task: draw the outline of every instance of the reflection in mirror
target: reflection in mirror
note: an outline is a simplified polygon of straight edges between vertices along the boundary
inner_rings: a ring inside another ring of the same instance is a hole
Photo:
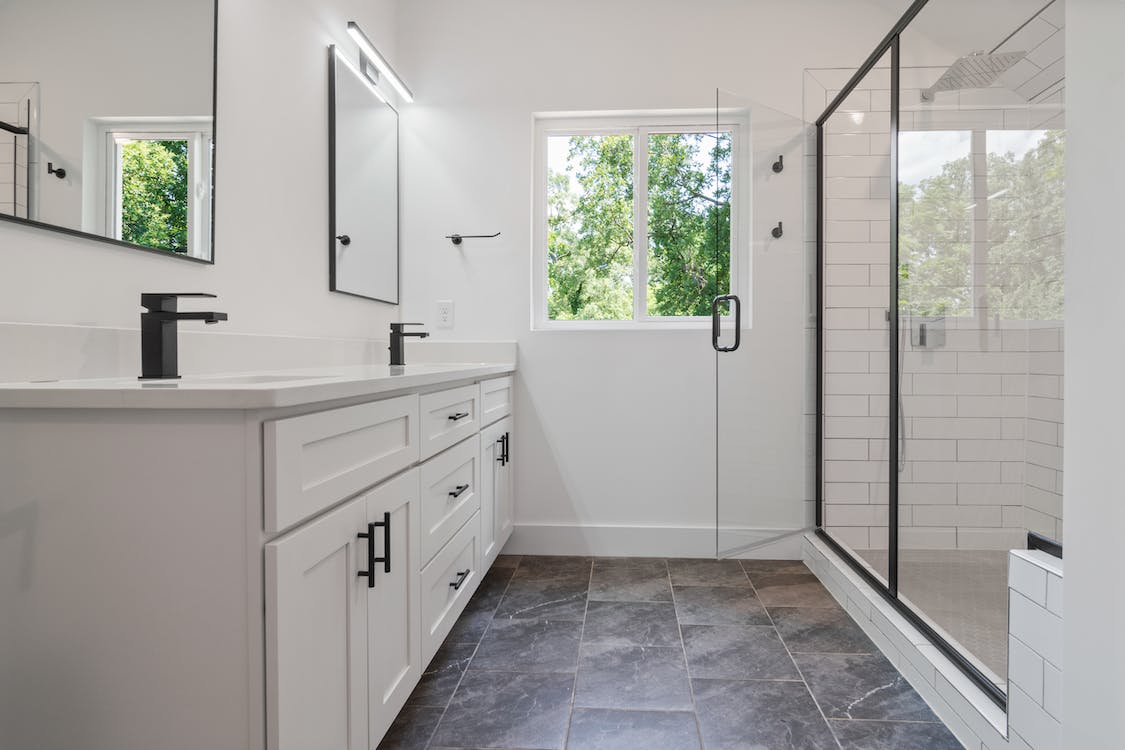
[[[0,217],[205,262],[212,262],[212,223],[215,0],[0,0]]]
[[[399,302],[398,254],[398,114],[371,83],[333,47],[330,51],[329,119],[330,211],[330,290],[395,304]]]

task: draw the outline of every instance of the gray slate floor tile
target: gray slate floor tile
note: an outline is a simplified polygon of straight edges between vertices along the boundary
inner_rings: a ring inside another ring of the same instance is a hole
[[[697,750],[701,748],[695,716],[692,712],[670,712],[630,711],[576,708],[573,713],[570,726],[567,750]]]
[[[528,620],[495,618],[481,641],[469,666],[470,670],[480,670],[518,672],[563,672],[572,674],[576,671],[581,630],[581,622],[557,620]]]
[[[904,750],[910,748],[918,748],[922,750],[962,750],[963,746],[943,724],[937,723],[864,721],[835,720],[829,722],[844,750]]]
[[[627,562],[605,565],[595,560],[590,586],[589,600],[618,601],[672,601],[672,593],[666,564],[662,561],[639,563],[631,563]]]
[[[673,585],[750,586],[749,581],[738,560],[685,559],[671,559],[667,561]]]
[[[758,681],[735,682],[722,680],[692,679],[696,708],[705,748],[709,750],[785,749],[802,750],[835,750],[838,744],[804,684],[800,682]]]
[[[447,704],[470,661],[476,649],[475,644],[443,644],[434,656],[408,700],[406,705],[443,707]]]
[[[581,621],[585,618],[588,589],[588,580],[583,578],[557,579],[524,579],[514,578],[509,585],[495,613],[497,618],[545,618]]]
[[[772,621],[752,589],[732,586],[676,586],[674,591],[677,616],[680,624],[745,626],[750,625],[770,625]]]
[[[798,654],[794,657],[805,679],[826,717],[838,719],[864,719],[894,721],[939,721],[927,705],[886,658],[881,655]]]
[[[770,609],[770,614],[781,638],[792,653],[876,653],[876,646],[844,610],[837,608],[799,608],[777,607]]]
[[[408,706],[399,713],[376,750],[425,750],[443,714],[444,708],[418,706]]]
[[[572,675],[489,672],[475,672],[470,670],[465,676],[453,697],[433,737],[433,745],[437,747],[470,748],[532,748],[550,750],[562,750],[566,737],[574,679]]]
[[[584,643],[600,643],[618,645],[659,646],[680,646],[681,642],[674,604],[670,602],[615,602],[591,601],[588,606],[582,637]]]
[[[683,625],[682,630],[690,677],[732,680],[801,680],[796,667],[773,627],[740,627]]]
[[[629,709],[692,710],[692,699],[682,647],[652,647],[585,644],[581,649],[576,687],[575,706]]]
[[[753,579],[754,588],[760,600],[767,608],[782,606],[793,607],[839,607],[837,602],[812,573],[769,573]]]

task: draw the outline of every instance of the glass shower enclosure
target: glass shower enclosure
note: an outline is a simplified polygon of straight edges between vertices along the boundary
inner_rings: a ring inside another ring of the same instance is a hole
[[[817,519],[818,533],[1001,706],[1006,704],[1007,647],[1007,552],[1030,544],[1062,551],[1062,441],[1065,65],[1063,0],[1008,3],[987,9],[966,0],[918,0],[858,71],[813,70],[806,77],[806,108],[817,125]]]

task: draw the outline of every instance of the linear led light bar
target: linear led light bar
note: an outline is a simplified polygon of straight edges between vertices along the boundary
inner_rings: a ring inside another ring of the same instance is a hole
[[[392,106],[388,101],[385,95],[373,84],[369,78],[365,75],[342,54],[339,50],[334,48],[334,53],[337,61],[342,64],[352,72],[356,77],[360,81],[383,103]]]
[[[349,20],[347,28],[348,33],[355,41],[364,55],[372,61],[381,74],[387,79],[402,98],[408,103],[412,103],[414,99],[413,94],[385,59],[376,48],[357,23]]]

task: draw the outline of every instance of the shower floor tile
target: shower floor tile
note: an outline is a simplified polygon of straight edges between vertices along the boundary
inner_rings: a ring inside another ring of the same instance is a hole
[[[502,558],[487,576],[427,674],[379,747],[383,750],[462,750],[486,748],[717,750],[754,747],[847,750],[918,747],[940,750],[960,745],[799,561],[738,561],[636,560],[523,556]]]

